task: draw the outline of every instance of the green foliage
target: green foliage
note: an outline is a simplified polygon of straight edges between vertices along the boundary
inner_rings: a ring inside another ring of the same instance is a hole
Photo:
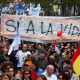
[[[0,3],[3,5],[8,4],[14,0],[0,0]]]
[[[24,1],[26,4],[32,2],[36,4],[40,3],[42,6],[46,6],[47,4],[54,3],[54,0],[21,0]],[[61,2],[61,3],[65,4],[69,4],[74,5],[72,4],[80,5],[80,0],[60,0]],[[0,0],[1,5],[2,4],[6,4],[12,2],[14,0]],[[58,2],[57,1],[57,3],[58,3]]]

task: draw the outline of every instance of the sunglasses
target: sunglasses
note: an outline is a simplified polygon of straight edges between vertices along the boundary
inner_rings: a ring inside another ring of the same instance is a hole
[[[27,75],[29,75],[29,73],[24,73]]]
[[[27,72],[24,73],[27,75],[29,75],[29,73]]]

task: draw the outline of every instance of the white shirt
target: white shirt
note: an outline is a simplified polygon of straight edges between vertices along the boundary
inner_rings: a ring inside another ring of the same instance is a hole
[[[43,76],[44,74],[47,79],[48,80],[58,80],[56,76],[56,75],[53,74],[50,76],[49,77],[46,71],[43,73],[42,72]]]
[[[60,51],[58,47],[55,47],[55,51],[59,54],[60,54]]]
[[[17,67],[22,67],[24,63],[23,58],[27,56],[27,55],[31,55],[32,54],[28,51],[24,52],[21,51],[23,50],[19,50],[16,55],[17,59],[18,57],[18,62]]]
[[[70,80],[79,80],[79,79],[78,75],[73,73]]]

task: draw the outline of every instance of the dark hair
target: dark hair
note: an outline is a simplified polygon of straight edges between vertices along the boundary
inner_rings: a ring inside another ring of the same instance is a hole
[[[61,73],[58,75],[58,79],[59,79],[61,75],[62,77],[63,80],[64,78],[63,74],[64,75],[65,74]]]

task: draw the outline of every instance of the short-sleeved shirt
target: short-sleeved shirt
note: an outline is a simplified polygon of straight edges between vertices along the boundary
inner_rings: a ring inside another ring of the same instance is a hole
[[[32,55],[31,54],[29,51],[23,52],[21,51],[23,50],[19,50],[16,55],[16,57],[18,60],[17,68],[18,67],[23,67],[24,62],[23,59],[25,57],[28,55]]]

